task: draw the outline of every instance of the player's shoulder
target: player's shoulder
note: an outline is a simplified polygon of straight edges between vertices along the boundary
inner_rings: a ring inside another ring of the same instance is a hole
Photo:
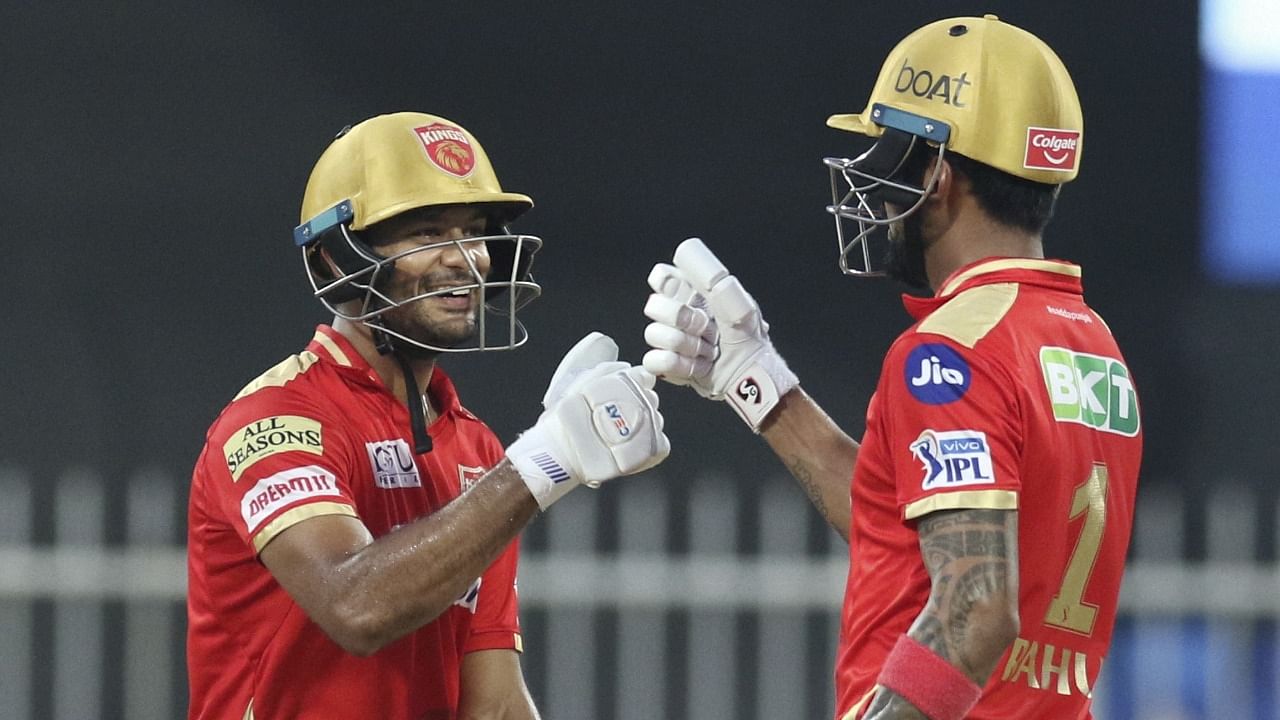
[[[243,387],[224,408],[209,428],[207,440],[235,432],[247,424],[272,419],[276,424],[299,423],[297,419],[318,423],[322,416],[332,415],[332,409],[341,393],[334,383],[337,379],[315,353],[304,351],[288,357],[268,369]]]
[[[935,336],[945,338],[960,346],[973,350],[999,336],[1002,330],[1007,328],[1022,290],[1017,282],[981,285],[960,291],[913,327],[909,334],[920,336]]]

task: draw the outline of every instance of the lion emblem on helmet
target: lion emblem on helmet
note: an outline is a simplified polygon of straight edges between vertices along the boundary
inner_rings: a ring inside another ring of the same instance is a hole
[[[422,143],[428,159],[439,169],[451,175],[461,178],[467,177],[475,167],[475,155],[469,139],[460,128],[442,123],[434,123],[426,126],[414,129]]]

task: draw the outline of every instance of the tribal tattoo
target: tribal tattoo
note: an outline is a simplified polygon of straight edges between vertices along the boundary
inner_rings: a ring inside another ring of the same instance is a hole
[[[919,519],[917,527],[921,552],[932,582],[931,594],[924,610],[908,632],[910,636],[956,667],[979,686],[984,684],[1017,630],[1017,512],[1001,510],[965,509],[936,512]],[[865,716],[870,720],[925,719],[924,715],[895,693],[881,689]]]

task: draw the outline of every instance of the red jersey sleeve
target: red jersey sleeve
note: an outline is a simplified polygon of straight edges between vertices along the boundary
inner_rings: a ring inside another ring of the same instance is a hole
[[[257,552],[282,531],[307,518],[328,514],[357,515],[349,482],[354,455],[340,427],[321,408],[286,390],[258,391],[232,404],[210,430],[205,457],[207,488],[216,512]]]
[[[1016,509],[1021,485],[1019,455],[1022,442],[1017,395],[1010,374],[991,357],[938,336],[913,332],[896,343],[886,360],[882,391],[897,500],[903,519],[913,519],[938,510],[965,508]]]
[[[512,649],[522,653],[523,647],[518,617],[517,573],[518,569],[519,539],[518,534],[483,574],[475,611],[464,647],[464,652],[492,649]],[[481,424],[484,429],[482,437],[486,465],[491,468],[500,462],[505,456],[505,450],[491,430]]]
[[[476,610],[470,626],[470,631],[464,647],[464,652],[492,649],[513,649],[520,653],[523,649],[518,618],[518,604],[516,580],[519,546],[518,538],[511,542],[498,558],[483,574],[476,602]]]

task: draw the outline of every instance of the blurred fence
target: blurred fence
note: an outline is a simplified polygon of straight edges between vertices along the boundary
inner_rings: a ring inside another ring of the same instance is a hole
[[[845,549],[786,479],[745,490],[727,478],[707,477],[679,485],[654,478],[618,481],[601,492],[578,491],[532,525],[526,534],[520,578],[528,682],[547,720],[637,720],[643,718],[764,720],[831,717],[831,672],[846,563]],[[0,485],[0,715],[14,720],[169,719],[185,715],[183,481],[157,472],[143,472],[120,481],[81,470],[50,480],[3,469]],[[1104,720],[1183,720],[1232,717],[1280,720],[1280,564],[1280,524],[1275,499],[1234,485],[1213,487],[1202,496],[1162,489],[1143,492],[1115,642],[1096,693],[1095,716]]]

